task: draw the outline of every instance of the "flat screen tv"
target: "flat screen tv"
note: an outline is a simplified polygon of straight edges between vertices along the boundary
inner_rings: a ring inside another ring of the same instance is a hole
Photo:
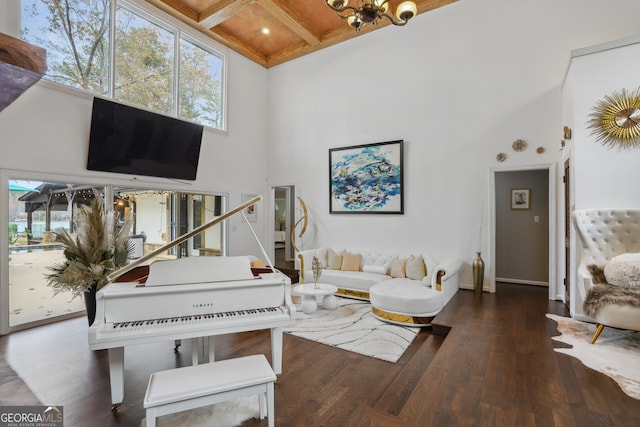
[[[203,126],[143,110],[100,98],[95,97],[93,103],[87,169],[90,170],[187,180],[195,180],[197,171],[203,130]]]

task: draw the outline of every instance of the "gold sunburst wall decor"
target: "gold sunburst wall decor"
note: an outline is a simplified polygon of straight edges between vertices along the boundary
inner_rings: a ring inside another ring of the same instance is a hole
[[[598,102],[590,116],[591,118],[588,123],[588,127],[592,130],[592,135],[596,135],[596,140],[606,146],[612,147],[616,146],[623,149],[628,149],[640,146],[640,87],[630,94],[626,89],[606,96],[603,100]]]

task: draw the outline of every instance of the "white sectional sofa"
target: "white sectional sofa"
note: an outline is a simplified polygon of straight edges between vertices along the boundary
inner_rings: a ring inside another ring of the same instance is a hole
[[[458,273],[462,265],[462,260],[451,257],[447,258],[421,254],[399,254],[357,250],[341,250],[324,247],[306,250],[298,252],[298,266],[301,283],[314,281],[312,267],[313,257],[319,258],[322,268],[319,282],[332,284],[338,287],[338,295],[370,300],[373,313],[382,320],[409,326],[429,326],[432,319],[456,293],[459,287]]]

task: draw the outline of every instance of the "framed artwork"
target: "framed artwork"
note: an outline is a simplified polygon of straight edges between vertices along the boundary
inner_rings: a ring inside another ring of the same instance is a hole
[[[526,210],[530,209],[530,195],[531,189],[511,189],[511,210]]]
[[[257,206],[254,204],[244,209],[244,213],[248,221],[252,222],[256,222],[257,220]],[[242,194],[241,199],[241,203],[245,203],[256,197],[257,197],[257,195],[247,194]]]
[[[329,149],[329,179],[330,213],[383,214],[403,214],[403,140],[338,148]]]

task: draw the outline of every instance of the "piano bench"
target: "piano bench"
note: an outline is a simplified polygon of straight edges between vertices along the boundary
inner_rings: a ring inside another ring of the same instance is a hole
[[[267,416],[269,427],[273,427],[275,423],[274,402],[274,383],[277,377],[263,354],[237,358],[156,372],[151,374],[144,400],[144,407],[146,411],[146,427],[155,427],[157,417],[213,404],[232,399],[258,394],[260,407],[260,420]],[[265,412],[265,396],[267,408]]]

